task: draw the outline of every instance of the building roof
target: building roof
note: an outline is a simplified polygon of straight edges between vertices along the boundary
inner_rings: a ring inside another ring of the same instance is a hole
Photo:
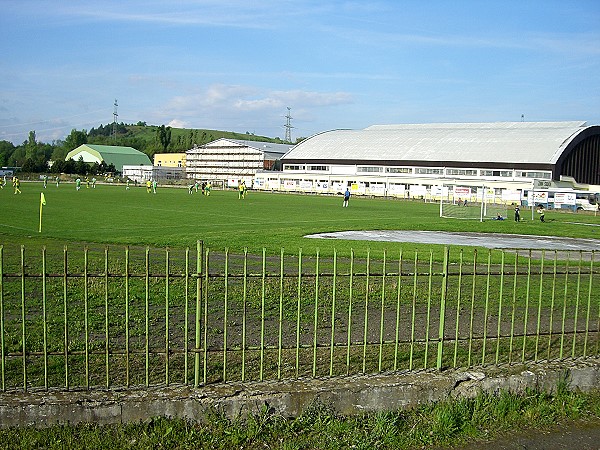
[[[123,165],[152,165],[152,163],[147,155],[131,147],[119,146],[113,146],[90,144],[83,144],[67,154],[65,160],[71,159],[78,160],[81,156],[85,162],[94,162],[92,161],[104,162],[108,165],[112,163],[117,171],[122,171]]]
[[[223,142],[231,142],[235,144],[252,148],[263,152],[266,159],[278,159],[290,150],[294,146],[291,144],[280,144],[269,142],[247,140],[243,140],[224,138],[220,138],[205,145],[205,147],[210,146],[216,146],[223,145]]]
[[[555,164],[570,142],[587,127],[585,121],[574,121],[572,122],[508,122],[486,123],[449,123],[378,125],[371,126],[363,130],[334,130],[315,135],[301,142],[283,157],[283,161],[290,160],[308,160],[312,161],[325,160],[385,162],[391,161],[456,162],[478,163],[482,162],[505,163]]]

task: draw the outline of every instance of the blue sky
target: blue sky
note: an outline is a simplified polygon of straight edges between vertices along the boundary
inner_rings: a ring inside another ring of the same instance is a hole
[[[600,3],[596,0],[447,1],[207,0],[125,0],[81,1],[1,0],[0,23],[0,138],[20,145],[34,129],[39,142],[63,139],[73,129],[87,129],[112,122],[114,99],[118,99],[118,122],[225,130],[284,138],[287,108],[291,108],[293,139],[332,129],[346,128],[359,129],[375,124],[403,123],[517,121],[548,121],[581,120],[600,125]]]

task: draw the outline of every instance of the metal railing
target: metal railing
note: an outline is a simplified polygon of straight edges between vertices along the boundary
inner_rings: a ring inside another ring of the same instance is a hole
[[[196,249],[94,248],[26,251],[25,246],[0,246],[0,389],[5,390],[146,386],[177,384],[199,385],[218,382],[330,376],[434,368],[462,367],[594,356],[599,355],[600,298],[596,288],[595,252],[579,252],[454,249],[439,251],[366,254],[359,258],[355,254],[307,255],[301,253],[272,255],[210,251],[199,242]]]

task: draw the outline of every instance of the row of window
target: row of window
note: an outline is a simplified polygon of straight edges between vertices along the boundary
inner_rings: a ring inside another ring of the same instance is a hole
[[[372,166],[357,166],[357,173],[372,173],[407,174],[430,175],[439,175],[454,176],[471,176],[494,177],[505,177],[510,178],[514,177],[523,178],[532,178],[551,179],[551,172],[534,171],[473,169],[445,168],[417,167],[394,167]],[[314,165],[316,166],[308,165],[284,165],[284,171],[329,171],[330,166]]]

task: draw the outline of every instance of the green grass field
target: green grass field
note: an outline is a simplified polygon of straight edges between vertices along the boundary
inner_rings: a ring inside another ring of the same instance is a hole
[[[22,183],[23,194],[14,195],[10,184],[0,191],[0,243],[25,244],[104,243],[108,244],[183,247],[195,247],[196,241],[201,239],[210,249],[221,250],[227,247],[233,252],[241,252],[245,247],[251,252],[260,252],[264,247],[269,252],[277,254],[282,247],[293,253],[300,248],[307,253],[314,253],[318,247],[322,254],[330,254],[333,250],[346,251],[352,248],[360,253],[366,249],[395,251],[402,247],[412,250],[420,246],[414,244],[308,239],[302,236],[312,233],[352,230],[396,229],[489,232],[596,238],[600,228],[568,222],[600,223],[600,218],[588,213],[547,212],[545,224],[531,220],[530,211],[523,209],[524,222],[514,223],[510,210],[508,219],[502,222],[469,220],[443,219],[439,217],[439,205],[413,201],[352,197],[349,208],[342,208],[342,197],[255,192],[251,190],[245,200],[239,200],[237,192],[213,190],[210,198],[194,192],[191,196],[185,188],[159,187],[157,194],[148,194],[143,186],[126,190],[124,185],[98,185],[96,189],[83,187],[77,192],[74,184],[64,183],[57,187],[50,183],[45,191],[41,182]],[[42,232],[38,233],[40,204],[40,194],[44,190],[47,203],[43,210]]]

